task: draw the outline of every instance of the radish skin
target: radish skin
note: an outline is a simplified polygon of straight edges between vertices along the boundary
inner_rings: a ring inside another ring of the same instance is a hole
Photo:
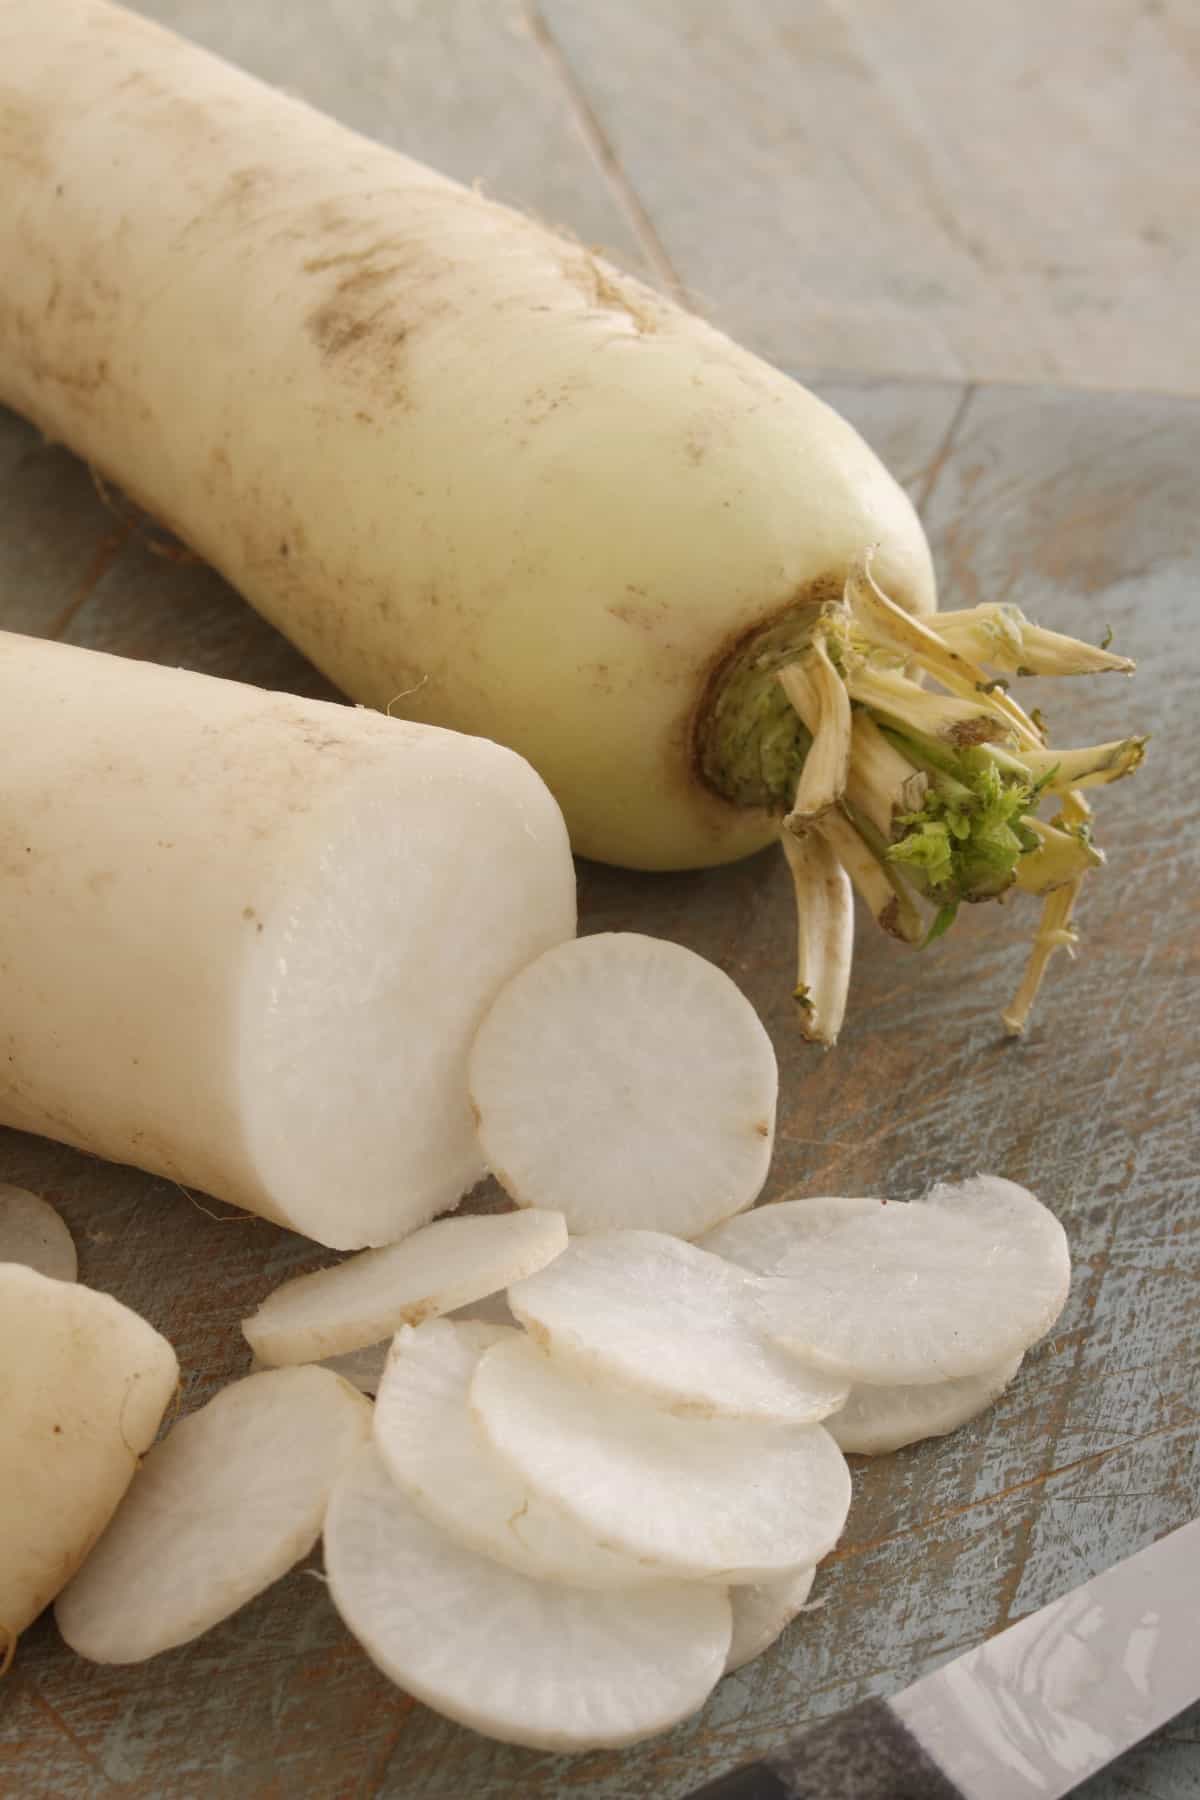
[[[107,1525],[153,1439],[178,1382],[178,1364],[172,1347],[147,1321],[112,1298],[81,1285],[49,1278],[21,1264],[0,1264],[0,1591],[0,1665],[5,1661],[20,1634],[69,1581]]]
[[[57,1280],[72,1282],[76,1280],[78,1271],[76,1250],[68,1228],[58,1213],[47,1201],[24,1189],[0,1183],[0,1264],[12,1262],[21,1263]]]
[[[793,807],[810,737],[775,678],[807,652],[823,607],[842,614],[830,663],[852,697],[898,660],[896,626],[871,590],[904,617],[934,612],[931,555],[912,504],[851,427],[813,395],[659,295],[568,240],[336,124],[106,0],[3,0],[0,27],[7,110],[0,174],[0,397],[87,458],[212,563],[355,699],[511,744],[550,782],[580,854],[647,869],[704,866],[740,858],[769,842]],[[957,615],[952,645],[931,632],[901,644],[899,660],[927,668],[955,698],[899,696],[908,725],[928,712],[1019,758],[1002,779],[1015,811],[1036,805],[1018,753],[1045,749],[1043,734],[976,664],[988,657],[1053,673],[1132,669],[1128,660],[1041,633],[1007,608],[1001,631],[987,608]],[[878,845],[944,929],[957,903],[1002,893],[1031,844],[976,793],[949,829],[941,795],[901,827],[904,843]],[[834,1041],[849,959],[822,1015],[809,977],[799,1023],[818,1042]],[[1132,739],[1117,773],[1141,757]],[[1010,1027],[1024,1026],[1025,990]]]
[[[466,1092],[466,1055],[481,1014],[509,975],[575,929],[574,874],[561,815],[545,786],[521,759],[493,744],[381,716],[17,636],[0,635],[0,832],[17,848],[0,911],[5,1020],[13,1052],[0,1060],[0,1123],[49,1136],[205,1190],[341,1249],[388,1243],[454,1204],[484,1171]]]

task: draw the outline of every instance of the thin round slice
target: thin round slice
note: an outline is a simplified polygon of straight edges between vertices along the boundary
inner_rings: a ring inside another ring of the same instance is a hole
[[[509,1288],[508,1299],[514,1314],[545,1347],[611,1382],[641,1391],[663,1406],[786,1423],[811,1424],[842,1405],[850,1384],[806,1368],[770,1343],[755,1310],[764,1284],[718,1256],[659,1232],[625,1230],[573,1239],[565,1253],[544,1271]]]
[[[775,1206],[763,1211],[788,1217],[772,1221],[772,1233],[787,1232],[786,1247],[776,1246],[769,1264],[778,1281],[764,1280],[758,1301],[760,1322],[780,1345],[794,1352],[807,1366],[855,1385],[902,1386],[931,1384],[986,1374],[1019,1356],[1048,1330],[1061,1310],[1069,1288],[1070,1264],[1064,1232],[1051,1213],[1022,1189],[1012,1201],[982,1178],[978,1196],[960,1203],[954,1190],[944,1189],[938,1203],[822,1199]],[[730,1231],[708,1239],[759,1272],[769,1266],[765,1249],[746,1233]]]
[[[78,1269],[75,1247],[68,1228],[58,1213],[48,1202],[28,1190],[0,1183],[0,1263],[19,1263],[53,1279],[75,1282]]]
[[[845,1407],[826,1422],[830,1433],[846,1454],[886,1454],[927,1438],[945,1436],[977,1416],[997,1400],[1019,1370],[1023,1358],[1019,1356],[999,1368],[980,1375],[926,1385],[893,1387],[865,1386],[853,1388]]]
[[[356,1350],[392,1336],[404,1324],[415,1324],[477,1301],[546,1266],[567,1247],[567,1229],[562,1213],[531,1210],[489,1215],[469,1215],[438,1220],[393,1245],[361,1253],[336,1266],[286,1282],[272,1292],[242,1328],[249,1343],[262,1362],[277,1366],[314,1361]]]
[[[661,1577],[661,1572],[602,1545],[557,1508],[531,1493],[506,1463],[494,1455],[469,1406],[470,1387],[481,1355],[495,1343],[520,1336],[515,1330],[483,1323],[436,1320],[398,1334],[380,1386],[374,1418],[374,1440],[394,1480],[431,1521],[469,1547],[532,1577],[588,1587],[626,1586]]]
[[[851,1217],[873,1215],[881,1203],[877,1198],[839,1198],[823,1196],[770,1202],[722,1222],[699,1240],[700,1247],[763,1276],[786,1275],[790,1256],[802,1256],[804,1247],[812,1237],[841,1227]]]
[[[251,1600],[307,1554],[319,1536],[331,1488],[345,1462],[370,1435],[370,1403],[332,1374],[316,1367],[266,1371],[233,1383],[197,1412],[184,1419],[147,1455],[121,1506],[83,1568],[56,1603],[57,1623],[67,1643],[80,1654],[101,1663],[134,1663],[194,1639]]]
[[[813,1565],[834,1546],[843,1527],[851,1498],[850,1471],[832,1438],[821,1426],[764,1426],[756,1421],[672,1415],[628,1393],[586,1381],[523,1335],[497,1344],[482,1355],[471,1388],[471,1404],[493,1453],[508,1463],[531,1493],[561,1508],[589,1535],[667,1575],[709,1581],[753,1584]]]
[[[335,1487],[325,1526],[325,1561],[331,1596],[345,1624],[384,1674],[426,1704],[462,1724],[501,1740],[534,1748],[567,1751],[628,1745],[668,1728],[700,1707],[723,1671],[731,1633],[729,1600],[720,1588],[662,1582],[631,1590],[583,1590],[530,1579],[465,1548],[426,1519],[392,1480],[377,1450],[371,1445],[357,1456]]]
[[[808,1600],[816,1572],[814,1568],[809,1568],[772,1582],[731,1587],[729,1591],[733,1620],[733,1630],[724,1673],[730,1673],[755,1659],[770,1647],[803,1609]]]
[[[690,1238],[753,1202],[766,1178],[772,1152],[778,1077],[771,1041],[746,997],[719,968],[677,944],[634,933],[607,933],[571,941],[544,953],[509,981],[485,1016],[471,1051],[468,1078],[482,1149],[499,1182],[520,1205],[561,1208],[572,1234],[645,1225]]]

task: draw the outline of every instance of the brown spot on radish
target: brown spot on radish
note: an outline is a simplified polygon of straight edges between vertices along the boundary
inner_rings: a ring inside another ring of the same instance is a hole
[[[759,1120],[755,1122],[754,1129],[755,1133],[764,1138],[769,1138],[771,1129],[769,1120]]]

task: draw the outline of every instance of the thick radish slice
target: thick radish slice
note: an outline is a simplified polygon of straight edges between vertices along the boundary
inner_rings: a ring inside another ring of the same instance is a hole
[[[290,1280],[274,1290],[242,1328],[251,1347],[262,1362],[277,1366],[314,1361],[358,1350],[392,1336],[399,1329],[478,1301],[541,1269],[566,1249],[567,1232],[562,1213],[531,1210],[492,1215],[472,1215],[438,1220],[389,1247],[363,1252],[332,1268]]]
[[[747,999],[723,971],[680,945],[634,933],[607,933],[572,941],[544,953],[510,980],[487,1012],[471,1051],[468,1078],[482,1149],[501,1186],[522,1205],[561,1208],[572,1234],[643,1225],[690,1238],[752,1203],[766,1179],[773,1142],[778,1075],[770,1039]]]
[[[721,1588],[663,1582],[629,1590],[595,1591],[535,1581],[462,1546],[425,1518],[393,1481],[373,1445],[358,1455],[335,1487],[325,1526],[325,1561],[331,1596],[344,1622],[382,1672],[418,1699],[458,1722],[507,1742],[555,1751],[624,1746],[666,1729],[699,1708],[722,1673],[731,1633],[729,1601]]]
[[[726,1674],[744,1666],[768,1649],[803,1609],[809,1597],[816,1571],[812,1567],[771,1582],[730,1587],[729,1594],[732,1610],[733,1630],[725,1667]]]
[[[0,1263],[19,1263],[53,1279],[75,1282],[78,1270],[76,1250],[68,1228],[53,1206],[27,1189],[0,1183]]]
[[[846,1454],[885,1454],[927,1438],[944,1436],[976,1417],[996,1400],[1014,1378],[1024,1358],[1017,1356],[996,1369],[978,1375],[925,1385],[892,1387],[864,1386],[853,1388],[844,1408],[826,1422],[828,1430]]]
[[[1018,1356],[1048,1330],[1061,1310],[1069,1288],[1070,1264],[1065,1235],[1051,1213],[1022,1189],[1015,1201],[980,1177],[979,1198],[960,1205],[950,1189],[937,1204],[825,1199],[787,1203],[789,1243],[771,1265],[782,1281],[762,1285],[760,1313],[778,1343],[793,1351],[805,1364],[856,1385],[924,1385],[986,1374]],[[715,1240],[730,1248],[734,1233]]]
[[[391,1335],[379,1341],[345,1353],[318,1359],[319,1366],[329,1370],[363,1393],[373,1397],[378,1391],[393,1340]],[[472,1302],[444,1316],[457,1322],[478,1322],[515,1327],[516,1322],[502,1291]],[[255,1356],[251,1372],[272,1366]]]
[[[841,1451],[821,1426],[771,1426],[756,1421],[670,1414],[630,1393],[588,1381],[522,1335],[493,1346],[482,1355],[471,1386],[471,1404],[492,1450],[511,1467],[531,1492],[563,1509],[586,1533],[668,1575],[708,1581],[754,1583],[811,1566],[832,1548],[841,1532],[851,1498],[850,1476]]]
[[[600,1544],[558,1509],[531,1493],[505,1462],[494,1455],[468,1404],[471,1384],[481,1355],[496,1342],[519,1337],[515,1330],[483,1323],[436,1320],[398,1335],[380,1385],[374,1419],[374,1440],[394,1480],[433,1523],[471,1548],[533,1578],[589,1587],[631,1586],[663,1574]]]
[[[545,1347],[608,1380],[642,1392],[663,1406],[795,1424],[813,1423],[839,1408],[850,1384],[806,1368],[768,1342],[755,1312],[763,1284],[725,1260],[660,1232],[626,1230],[574,1239],[561,1257],[540,1273],[509,1288],[508,1299],[514,1314]]]
[[[180,1421],[147,1456],[116,1516],[77,1577],[59,1598],[55,1612],[62,1636],[80,1654],[101,1663],[134,1663],[190,1641],[246,1604],[309,1553],[320,1533],[330,1491],[343,1465],[370,1435],[370,1404],[340,1379],[319,1368],[296,1368],[253,1374],[227,1387],[199,1411]]]

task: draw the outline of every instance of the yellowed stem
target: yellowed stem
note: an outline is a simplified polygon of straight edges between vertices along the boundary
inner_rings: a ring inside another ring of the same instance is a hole
[[[813,744],[806,755],[795,793],[792,809],[784,822],[789,831],[803,831],[837,803],[845,794],[851,746],[851,708],[845,684],[831,661],[821,636],[816,636],[802,658],[780,671],[779,680],[789,701],[811,734]]]
[[[884,932],[900,941],[915,947],[923,941],[925,928],[916,906],[893,872],[878,859],[843,811],[835,808],[825,815],[817,828],[827,841],[878,925]]]
[[[1051,958],[1058,949],[1065,949],[1069,957],[1074,957],[1077,935],[1070,922],[1082,880],[1081,876],[1050,893],[1044,903],[1041,919],[1024,975],[1012,1002],[1002,1015],[1004,1025],[1011,1036],[1023,1035]]]
[[[853,896],[850,882],[824,835],[814,830],[799,838],[785,829],[779,833],[793,881],[797,918],[797,982],[795,991],[805,1038],[829,1048],[836,1043],[845,1015],[853,948]]]

